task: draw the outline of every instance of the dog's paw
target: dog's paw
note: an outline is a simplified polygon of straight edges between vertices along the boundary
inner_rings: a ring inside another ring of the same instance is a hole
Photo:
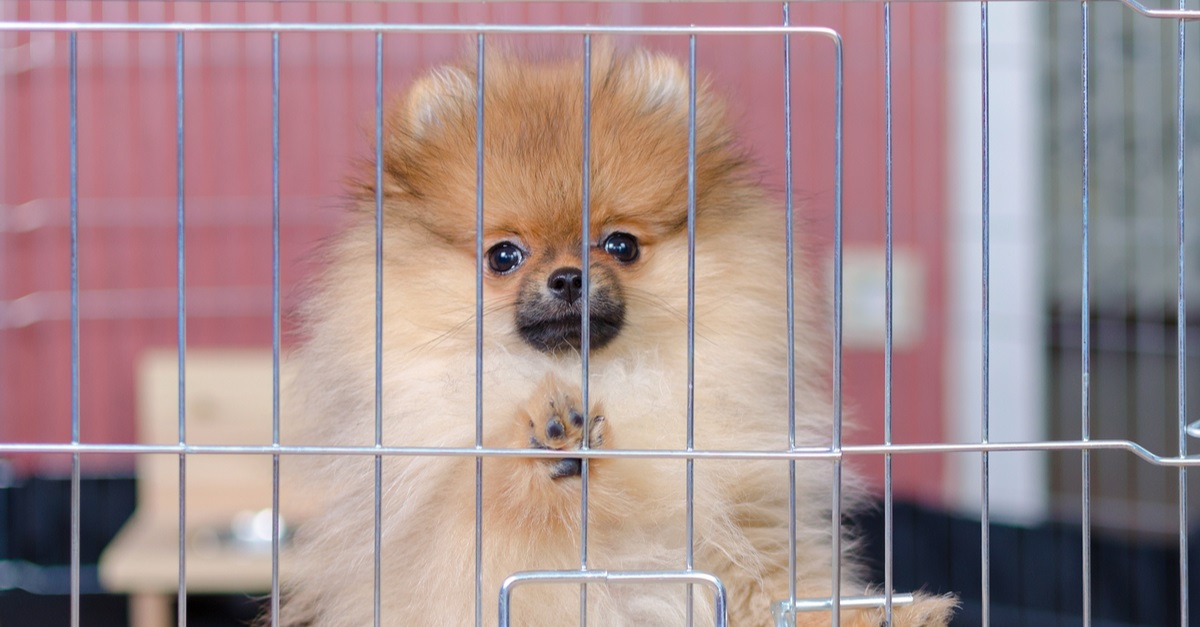
[[[590,416],[586,421],[578,389],[549,378],[535,394],[526,408],[529,433],[529,447],[563,451],[579,450],[584,447],[585,437],[588,448],[597,448],[603,444],[607,425],[606,419],[600,415],[594,405]],[[579,458],[543,459],[550,464],[550,477],[556,479],[581,475],[583,461]]]

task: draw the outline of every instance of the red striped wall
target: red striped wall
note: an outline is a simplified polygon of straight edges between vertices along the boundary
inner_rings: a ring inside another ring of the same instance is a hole
[[[81,292],[81,431],[84,442],[106,443],[135,441],[133,363],[143,348],[175,343],[175,46],[173,34],[85,33],[79,35],[79,272]],[[2,33],[3,81],[0,93],[0,300],[0,442],[62,442],[70,439],[70,338],[65,297],[69,284],[67,35]],[[187,335],[189,346],[270,346],[271,40],[269,34],[193,33],[185,36]],[[896,243],[919,253],[927,268],[921,341],[895,354],[895,441],[941,440],[945,206],[944,8],[936,4],[900,3],[892,7]],[[281,39],[281,158],[283,298],[285,309],[294,303],[296,284],[312,269],[305,257],[337,221],[339,182],[352,159],[363,154],[374,101],[372,34],[282,34]],[[676,24],[776,24],[781,12],[779,4],[432,4],[167,2],[20,2],[0,7],[4,19],[111,21],[249,21]],[[882,6],[872,3],[796,3],[792,8],[792,23],[833,27],[845,38],[846,245],[880,243],[884,235]],[[833,230],[833,53],[827,41],[798,38],[794,43],[795,185],[807,236],[827,257]],[[700,37],[700,70],[710,73],[738,106],[746,139],[765,166],[768,184],[783,190],[782,45],[778,37]],[[853,441],[881,441],[883,360],[880,350],[850,350],[845,361],[847,404],[865,427],[849,437]],[[385,46],[386,83],[399,88],[422,67],[458,56],[469,44],[463,36],[389,36]],[[937,500],[942,461],[932,456],[896,459],[897,494]],[[14,456],[20,472],[60,472],[69,461],[55,456]],[[133,462],[125,455],[85,456],[85,468],[93,472],[129,472]],[[687,40],[652,37],[632,41],[684,54]],[[559,36],[517,44],[560,49],[580,45]],[[883,462],[872,458],[855,461],[876,480]]]

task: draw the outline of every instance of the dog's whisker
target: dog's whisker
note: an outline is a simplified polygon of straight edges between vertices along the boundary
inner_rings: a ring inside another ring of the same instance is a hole
[[[473,327],[476,317],[476,311],[472,308],[459,323],[455,324],[442,333],[428,341],[413,347],[411,354],[418,355],[433,348],[441,346],[448,340],[457,336],[467,328],[472,328],[470,339],[474,339]],[[485,320],[491,315],[495,314],[511,307],[508,303],[493,303],[485,306],[483,311]],[[467,335],[463,334],[464,340]]]
[[[686,324],[688,319],[687,315],[661,296],[639,290],[631,290],[626,291],[626,296],[629,301],[644,304],[665,313],[676,321]],[[696,337],[709,342],[713,341],[705,334],[712,329],[698,320],[695,322]],[[697,311],[698,317],[706,312],[702,311]]]

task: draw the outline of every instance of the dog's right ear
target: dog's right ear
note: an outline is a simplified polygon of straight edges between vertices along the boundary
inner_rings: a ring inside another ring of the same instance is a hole
[[[628,71],[633,75],[633,83],[638,86],[644,107],[648,111],[664,109],[671,110],[686,111],[688,104],[689,82],[687,71],[679,62],[665,54],[639,50],[634,54]]]
[[[460,115],[467,106],[474,107],[476,90],[473,77],[462,68],[451,66],[443,66],[420,78],[411,86],[406,100],[408,121],[413,132],[418,136],[446,122],[448,117]]]

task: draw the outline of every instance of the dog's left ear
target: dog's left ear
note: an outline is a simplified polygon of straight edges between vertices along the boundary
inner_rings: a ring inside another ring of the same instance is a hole
[[[410,89],[406,99],[407,120],[413,132],[419,136],[432,128],[445,122],[448,117],[460,115],[465,108],[473,106],[476,93],[473,77],[462,68],[451,66],[442,66],[416,81]]]

